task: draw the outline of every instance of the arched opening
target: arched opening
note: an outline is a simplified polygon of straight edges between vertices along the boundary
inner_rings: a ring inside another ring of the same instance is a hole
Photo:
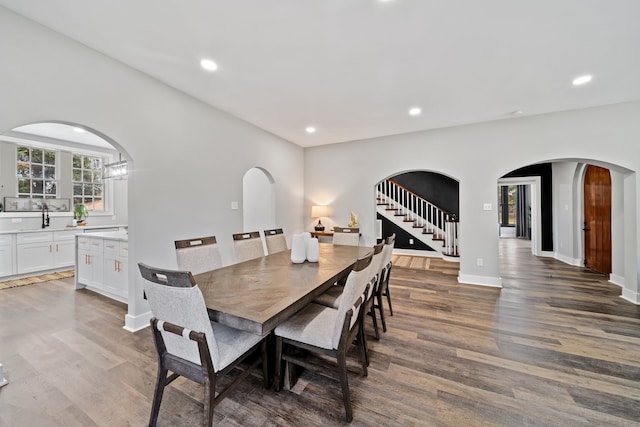
[[[243,231],[261,231],[276,227],[276,208],[274,187],[275,183],[270,173],[265,169],[258,167],[253,167],[246,172],[243,177]]]
[[[376,183],[376,202],[377,236],[378,240],[394,233],[396,237],[394,253],[426,257],[439,257],[451,261],[458,261],[459,253],[458,242],[459,186],[458,180],[437,172],[421,170],[399,172]]]

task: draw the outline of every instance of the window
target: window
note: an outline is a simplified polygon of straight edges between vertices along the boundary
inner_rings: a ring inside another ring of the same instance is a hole
[[[84,204],[88,211],[105,211],[103,194],[104,186],[102,177],[103,169],[103,159],[100,157],[74,153],[72,159],[73,205]]]
[[[53,198],[57,197],[56,164],[56,151],[33,147],[18,145],[17,150],[16,161],[17,171],[18,197]]]
[[[505,226],[515,226],[516,198],[517,186],[498,186],[498,192],[499,208],[498,212],[500,225]]]

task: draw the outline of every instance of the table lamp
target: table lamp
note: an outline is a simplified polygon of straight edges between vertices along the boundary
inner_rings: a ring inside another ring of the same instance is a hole
[[[315,218],[318,218],[318,222],[316,226],[315,227],[315,231],[324,231],[325,227],[322,225],[321,221],[321,217],[327,217],[329,214],[329,210],[328,206],[314,205],[312,207],[311,216]]]

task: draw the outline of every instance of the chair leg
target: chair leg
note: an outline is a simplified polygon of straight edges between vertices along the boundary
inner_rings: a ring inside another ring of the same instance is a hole
[[[383,333],[387,331],[386,324],[384,316],[384,312],[382,302],[382,297],[379,293],[377,296],[378,302],[378,307],[380,314],[381,321],[383,329]]]
[[[156,426],[162,399],[164,390],[166,383],[168,372],[168,370],[164,369],[161,362],[159,362],[157,378],[156,387],[154,395],[150,417],[149,426],[154,427]]]
[[[283,343],[281,337],[276,337],[275,367],[274,377],[275,386],[274,384],[275,391],[279,392],[282,388],[283,380],[283,364],[282,357]]]
[[[351,422],[353,418],[352,411],[350,396],[347,374],[346,361],[346,355],[342,354],[338,354],[338,364],[340,380],[342,388],[343,399],[345,408],[346,416],[346,421]]]
[[[391,301],[389,288],[387,287],[385,294],[386,296],[389,307],[390,315],[393,316],[393,311]]]
[[[378,326],[377,317],[375,313],[375,306],[373,303],[370,311],[369,314],[372,318],[373,325],[375,334],[374,336],[376,340],[380,340],[379,328]]]
[[[261,347],[261,351],[263,376],[263,380],[265,389],[267,389],[270,387],[269,380],[269,373],[268,362],[269,362],[266,339],[262,341]]]
[[[212,381],[207,377],[204,384],[204,402],[203,425],[205,427],[212,427],[214,418],[214,409],[216,404],[215,399],[215,390],[216,382],[214,377]]]
[[[362,319],[359,329],[359,338],[357,339],[357,343],[360,349],[361,362],[363,369],[362,375],[366,377],[368,374],[367,366],[368,367],[370,363],[369,361],[367,344],[366,340],[366,336],[364,328],[364,319]]]

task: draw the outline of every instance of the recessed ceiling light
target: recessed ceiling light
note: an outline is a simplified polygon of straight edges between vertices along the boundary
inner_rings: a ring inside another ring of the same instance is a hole
[[[217,70],[218,66],[217,65],[213,60],[204,58],[200,62],[201,67],[207,71],[208,71],[212,72]]]
[[[592,80],[592,75],[585,75],[578,77],[573,80],[572,83],[575,86],[586,84]]]
[[[417,116],[421,114],[421,108],[417,107],[416,107],[409,109],[409,115],[413,116]]]
[[[85,133],[86,131],[85,129],[78,127],[73,127],[73,130],[77,133]]]
[[[305,128],[305,131],[310,134],[316,132],[316,128],[312,126],[309,126]]]

